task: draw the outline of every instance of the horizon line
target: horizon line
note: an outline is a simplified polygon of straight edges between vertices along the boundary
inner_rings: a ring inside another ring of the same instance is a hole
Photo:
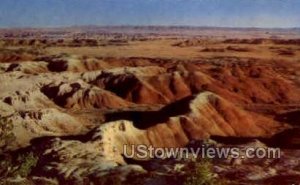
[[[208,28],[227,29],[300,29],[300,27],[294,26],[296,27],[262,27],[248,26],[250,27],[244,26],[235,27],[233,26],[217,26],[197,25],[161,25],[157,24],[153,25],[149,24],[150,25],[142,25],[144,24],[138,25],[131,24],[107,25],[101,25],[91,24],[88,24],[84,25],[64,25],[58,26],[60,25],[54,26],[15,26],[17,27],[12,26],[8,27],[4,26],[5,27],[0,26],[0,30],[11,29],[57,29],[70,28],[79,27],[77,28],[84,27],[104,27],[102,28],[109,27],[141,27],[139,28],[153,27],[178,28]]]

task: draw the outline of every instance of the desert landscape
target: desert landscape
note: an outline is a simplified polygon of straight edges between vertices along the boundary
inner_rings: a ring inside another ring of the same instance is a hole
[[[87,26],[80,27],[33,29],[0,29],[0,86],[1,166],[0,170],[1,184],[102,184],[173,184],[283,184],[296,184],[300,182],[300,137],[299,133],[300,107],[300,29],[241,29],[198,27],[141,27],[123,26],[107,27]],[[124,157],[123,145],[151,145],[155,147],[198,147],[202,145],[222,147],[238,147],[243,151],[248,147],[268,147],[281,149],[281,157],[277,159],[256,158],[252,159],[232,159],[228,158],[207,160],[200,158],[179,159],[175,158],[158,159],[154,158],[142,160]]]

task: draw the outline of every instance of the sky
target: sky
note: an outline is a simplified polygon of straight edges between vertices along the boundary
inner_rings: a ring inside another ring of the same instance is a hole
[[[92,25],[179,25],[202,26],[233,27],[278,27],[282,28],[289,27],[300,27],[300,0],[0,0],[0,27],[6,28],[9,27],[54,27],[69,26]]]

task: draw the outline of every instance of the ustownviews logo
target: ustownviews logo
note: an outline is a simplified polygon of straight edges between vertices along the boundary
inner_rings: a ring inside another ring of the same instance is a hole
[[[170,158],[189,158],[191,157],[196,158],[200,157],[201,158],[208,158],[212,159],[217,158],[221,159],[228,158],[247,158],[251,159],[254,158],[258,158],[263,159],[261,158],[275,159],[280,158],[281,152],[279,148],[257,147],[240,148],[238,147],[213,147],[205,145],[198,147],[186,147],[182,148],[178,147],[154,147],[151,145],[123,145],[123,153],[125,157],[130,158],[144,159],[155,158],[159,158],[163,159]]]

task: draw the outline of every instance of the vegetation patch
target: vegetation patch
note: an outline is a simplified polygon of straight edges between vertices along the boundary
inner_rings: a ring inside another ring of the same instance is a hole
[[[193,170],[186,178],[184,185],[225,185],[229,184],[226,180],[219,178],[213,171],[213,165],[211,161],[207,159],[204,159],[199,162],[195,162],[193,165]]]

